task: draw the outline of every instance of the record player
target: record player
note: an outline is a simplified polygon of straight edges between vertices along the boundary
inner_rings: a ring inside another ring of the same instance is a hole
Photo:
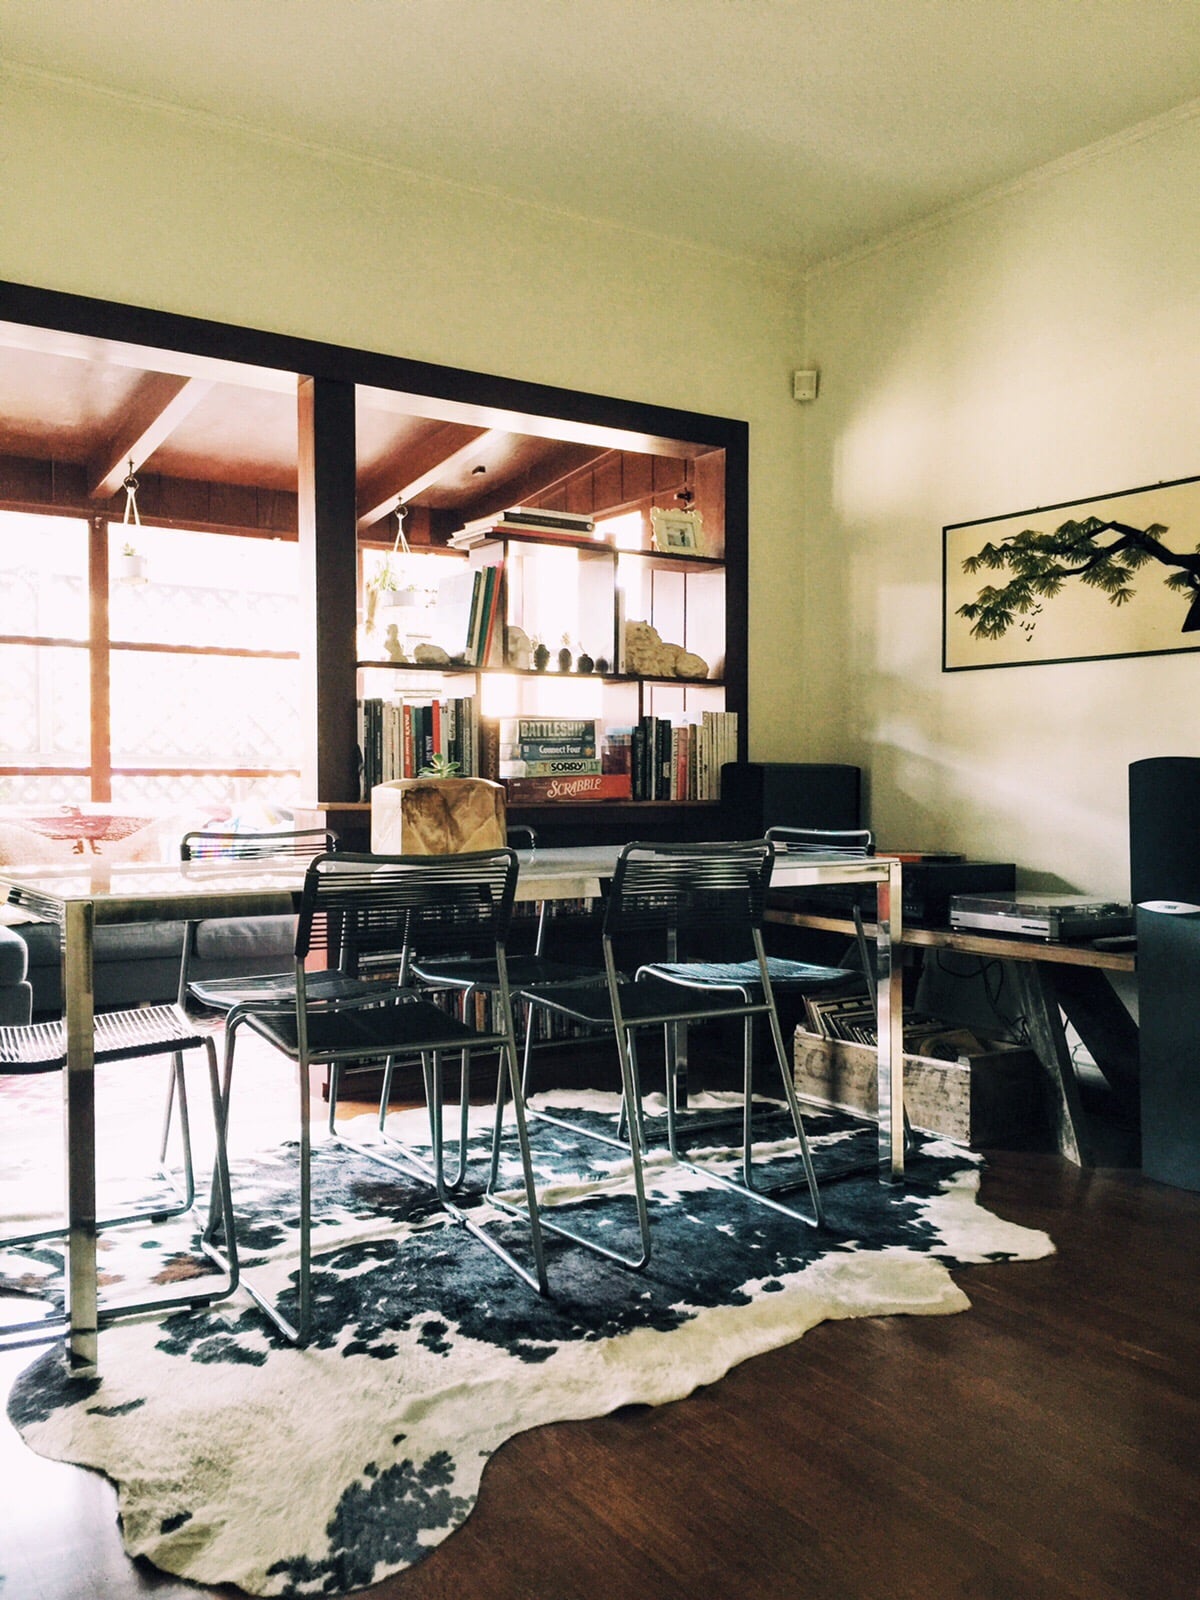
[[[1086,941],[1132,932],[1134,924],[1132,904],[1072,895],[1032,891],[1027,893],[958,894],[950,898],[950,926],[952,930],[999,933],[1051,942]]]

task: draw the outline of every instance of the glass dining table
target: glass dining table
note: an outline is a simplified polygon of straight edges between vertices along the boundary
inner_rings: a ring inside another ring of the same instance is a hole
[[[68,1241],[66,1278],[67,1328],[65,1345],[68,1367],[80,1376],[95,1374],[98,1358],[96,1187],[93,1034],[94,994],[93,959],[95,928],[110,924],[287,914],[296,909],[308,862],[301,857],[269,858],[248,862],[113,863],[98,855],[65,864],[0,867],[0,899],[59,925],[62,931],[63,983],[68,1046],[64,1088]],[[776,860],[772,888],[834,883],[875,883],[877,901],[875,959],[879,1085],[878,1170],[881,1181],[897,1182],[903,1174],[904,1149],[900,971],[891,954],[901,935],[901,862],[886,856],[851,858],[830,853]],[[519,850],[518,901],[598,898],[620,851],[619,845]]]

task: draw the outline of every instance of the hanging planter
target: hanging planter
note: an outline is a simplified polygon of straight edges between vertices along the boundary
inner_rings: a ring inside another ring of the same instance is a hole
[[[117,560],[117,575],[120,581],[131,584],[142,584],[148,581],[146,557],[127,544],[123,549]]]
[[[118,580],[128,584],[143,584],[147,582],[146,558],[129,542],[125,542],[116,563]],[[129,459],[129,472],[123,482],[126,495],[123,523],[128,530],[141,529],[141,520],[137,501],[138,481],[133,472],[133,460]]]

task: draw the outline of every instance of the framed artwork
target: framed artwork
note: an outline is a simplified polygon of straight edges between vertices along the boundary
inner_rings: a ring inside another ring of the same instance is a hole
[[[652,540],[654,549],[663,553],[690,555],[700,553],[700,538],[701,514],[698,510],[669,510],[671,509],[651,508]]]
[[[943,527],[943,672],[1200,650],[1200,478],[1195,477]]]

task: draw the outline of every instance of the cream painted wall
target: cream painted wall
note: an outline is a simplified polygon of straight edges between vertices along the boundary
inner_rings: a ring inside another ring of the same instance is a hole
[[[790,395],[790,372],[802,362],[798,287],[789,280],[687,245],[685,200],[659,240],[502,202],[492,197],[420,181],[388,169],[267,140],[232,127],[18,74],[0,77],[0,278],[372,349],[429,361],[746,420],[751,428],[751,728],[754,754],[783,760],[801,753],[794,731],[795,652],[779,648],[799,609],[800,412]]]
[[[941,530],[944,525],[1200,474],[1200,210],[1200,121],[1190,119],[1107,150],[1083,164],[1032,177],[1024,187],[874,254],[813,273],[808,284],[808,342],[821,371],[821,397],[806,415],[805,637],[811,642],[805,697],[820,709],[813,755],[862,763],[870,772],[872,821],[885,845],[956,849],[1019,863],[1024,884],[1122,897],[1128,894],[1127,766],[1138,757],[1200,753],[1200,654],[952,673],[941,673]],[[1173,531],[1200,543],[1200,529]]]

